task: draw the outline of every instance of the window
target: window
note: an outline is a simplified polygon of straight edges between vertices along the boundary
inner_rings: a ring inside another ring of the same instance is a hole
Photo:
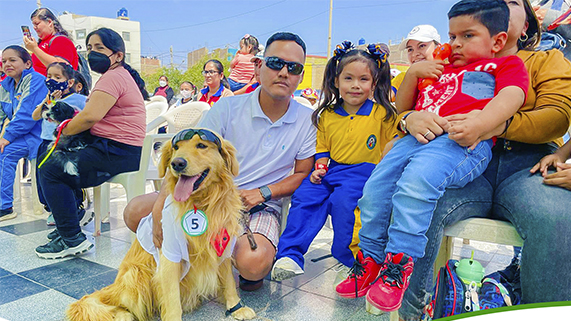
[[[76,39],[85,39],[86,37],[86,29],[80,29],[76,30]]]
[[[129,64],[131,63],[131,54],[129,53],[125,53],[125,62]]]
[[[130,32],[126,32],[124,30],[122,33],[122,37],[124,41],[130,41]]]

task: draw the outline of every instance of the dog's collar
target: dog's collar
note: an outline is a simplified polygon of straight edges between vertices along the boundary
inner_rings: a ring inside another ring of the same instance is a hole
[[[231,315],[234,312],[240,309],[240,308],[244,307],[244,305],[242,301],[239,301],[235,306],[230,309],[226,310],[225,315],[227,317]]]

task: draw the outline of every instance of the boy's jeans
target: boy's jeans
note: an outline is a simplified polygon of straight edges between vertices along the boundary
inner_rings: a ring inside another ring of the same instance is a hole
[[[542,183],[543,177],[539,174],[531,175],[528,170],[543,157],[554,152],[557,146],[549,144],[526,144],[499,140],[493,150],[493,158],[484,174],[463,188],[448,190],[438,202],[430,227],[426,235],[429,239],[424,257],[416,261],[414,270],[400,310],[398,315],[405,320],[420,320],[425,305],[430,292],[434,289],[433,277],[433,265],[439,249],[445,227],[470,217],[485,217],[510,221],[515,227],[524,240],[524,248],[521,261],[521,271],[522,299],[524,303],[559,301],[571,300],[571,245],[571,217],[569,210],[571,206],[571,191],[558,187],[549,186]]]
[[[409,135],[396,142],[392,149],[376,167],[364,187],[363,196],[358,203],[361,213],[362,228],[359,233],[360,243],[359,245],[365,256],[369,256],[379,263],[384,262],[385,252],[404,252],[415,259],[423,257],[427,239],[425,235],[429,227],[436,204],[446,188],[461,188],[479,176],[486,168],[491,158],[492,140],[482,142],[472,151],[459,145],[445,134],[424,145],[418,142],[414,137]],[[393,221],[390,225],[392,212]]]

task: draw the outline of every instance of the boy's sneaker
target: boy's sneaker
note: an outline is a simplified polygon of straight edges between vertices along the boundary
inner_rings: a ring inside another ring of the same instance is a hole
[[[361,297],[367,294],[371,285],[378,276],[381,265],[376,262],[370,257],[364,257],[362,251],[359,251],[349,275],[346,279],[337,285],[335,289],[338,295],[342,297],[351,298]]]
[[[35,251],[37,255],[41,258],[48,259],[58,259],[83,253],[91,249],[94,245],[88,241],[84,233],[79,233],[75,238],[75,240],[65,242],[61,236],[54,239],[44,245],[37,247]]]
[[[9,208],[0,210],[0,221],[3,221],[15,218],[17,217],[17,213],[14,212],[12,207]]]
[[[53,240],[60,236],[59,232],[56,227],[56,229],[55,229],[49,233],[48,232],[47,237],[49,240]]]
[[[304,274],[304,270],[292,259],[286,256],[279,259],[275,262],[271,272],[271,276],[272,280],[277,281],[281,281],[289,279],[298,275]]]
[[[388,253],[382,266],[378,277],[372,285],[367,294],[367,302],[379,309],[386,312],[390,312],[398,310],[401,306],[404,293],[408,287],[414,264],[411,257],[403,253],[393,254],[395,253]]]
[[[47,222],[47,226],[54,226],[56,225],[55,220],[53,217],[53,214],[50,214],[47,219],[46,222]]]
[[[82,207],[78,209],[78,216],[80,219],[80,226],[84,226],[88,224],[92,221],[94,216],[94,212],[90,211],[87,211]]]

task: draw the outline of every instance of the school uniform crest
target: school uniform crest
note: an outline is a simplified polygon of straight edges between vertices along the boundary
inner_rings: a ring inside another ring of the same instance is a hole
[[[374,149],[375,145],[376,147],[377,140],[376,136],[373,134],[371,134],[367,139],[367,148],[370,150]]]

